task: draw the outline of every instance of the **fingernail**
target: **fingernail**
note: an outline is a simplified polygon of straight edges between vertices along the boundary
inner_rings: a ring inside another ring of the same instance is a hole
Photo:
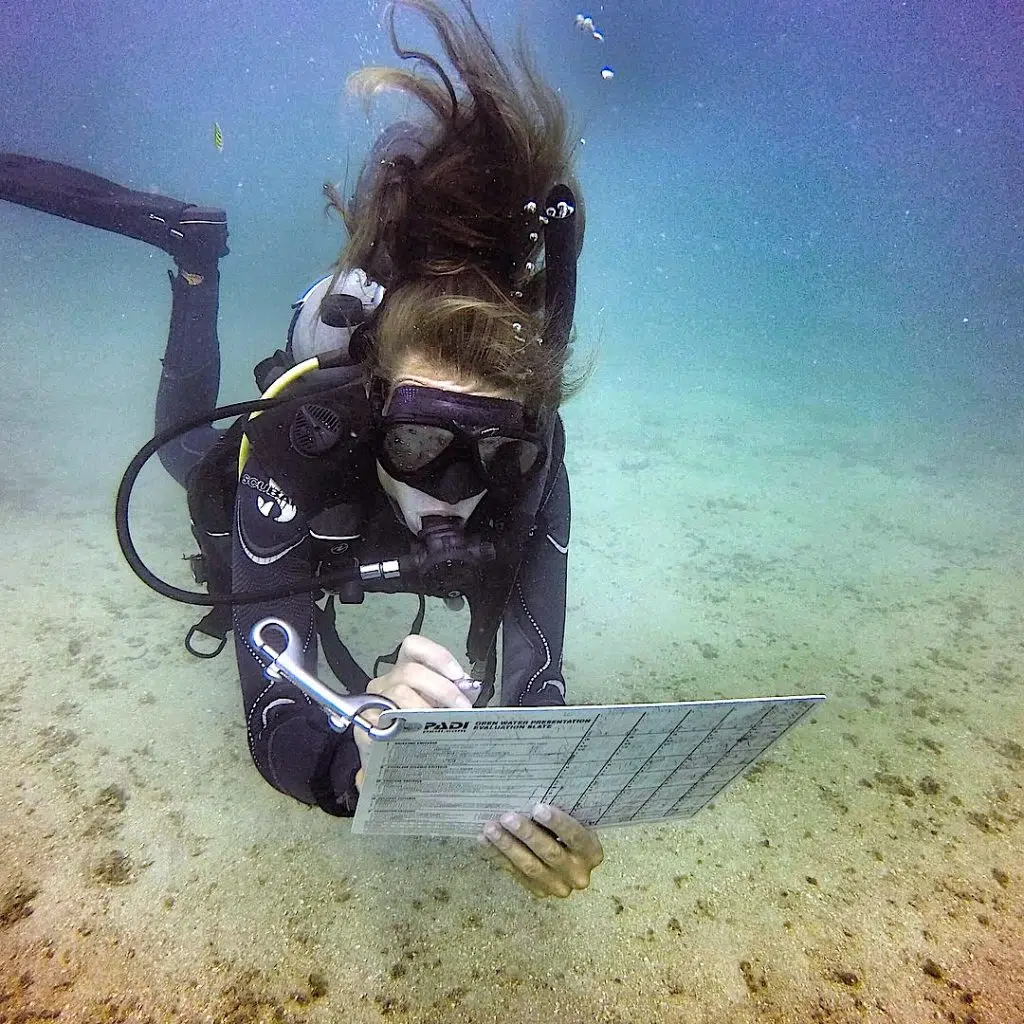
[[[542,804],[538,804],[533,808],[532,817],[537,821],[544,823],[550,822],[552,816],[551,809],[548,805]]]
[[[519,818],[515,813],[507,812],[501,815],[500,820],[501,824],[514,832],[519,826]]]
[[[499,838],[501,830],[494,822],[488,822],[484,827],[484,834],[487,839],[492,841]]]

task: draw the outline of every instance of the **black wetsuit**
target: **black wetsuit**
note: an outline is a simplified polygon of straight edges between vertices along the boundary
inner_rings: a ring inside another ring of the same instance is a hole
[[[331,813],[352,814],[357,797],[353,778],[361,762],[350,730],[340,735],[329,729],[324,711],[287,681],[269,682],[250,640],[251,626],[269,614],[287,621],[303,643],[305,669],[317,672],[317,612],[312,595],[306,594],[257,605],[236,605],[234,616],[235,647],[242,688],[250,750],[257,768],[273,786],[304,802],[315,803]],[[232,591],[263,591],[306,579],[332,549],[365,563],[389,556],[409,542],[409,530],[397,518],[372,472],[362,474],[356,495],[321,509],[310,519],[288,487],[283,494],[273,466],[263,464],[258,453],[249,458],[239,483],[235,506],[232,557]],[[561,669],[570,514],[568,481],[561,457],[562,433],[558,430],[533,536],[529,539],[502,622],[502,705],[563,705],[565,689]],[[197,398],[213,404],[209,379],[213,365],[206,318],[196,318],[194,286],[183,296],[181,283],[175,281],[175,302],[188,312],[171,318],[193,337],[186,345],[178,346],[173,328],[161,384],[157,431],[198,412]],[[345,651],[341,682],[350,692],[364,691],[369,677]],[[199,446],[187,434],[184,446],[167,460],[179,472]],[[393,591],[403,588],[380,585],[377,589]]]
[[[0,154],[0,197],[158,245],[175,257],[180,273],[173,275],[171,320],[156,405],[156,432],[214,409],[219,387],[220,359],[217,329],[219,278],[217,260],[227,252],[224,214],[133,191],[72,168],[11,154]],[[336,815],[353,814],[357,798],[353,779],[361,762],[350,730],[340,735],[329,728],[325,712],[288,681],[268,681],[248,638],[253,624],[268,614],[286,620],[303,641],[305,669],[317,672],[318,613],[310,593],[259,605],[236,605],[234,619],[237,655],[251,756],[262,775],[278,790]],[[411,537],[384,497],[375,475],[363,473],[356,493],[327,506],[308,509],[278,491],[273,474],[287,474],[287,466],[264,465],[258,450],[248,461],[238,487],[234,511],[231,587],[234,592],[261,591],[309,578],[332,547],[364,561],[391,554]],[[502,615],[502,672],[500,697],[503,705],[563,705],[566,686],[561,672],[570,509],[568,481],[561,456],[564,443],[560,422],[555,425],[551,459],[534,496],[538,511]],[[161,449],[160,457],[168,472],[185,487],[193,470],[223,432],[203,426]],[[331,660],[351,692],[364,690],[369,677],[341,646]],[[402,588],[383,584],[378,589],[392,591]],[[486,513],[486,499],[476,514]]]
[[[287,621],[303,641],[306,670],[316,671],[317,615],[311,595],[300,595],[262,605],[240,605],[235,608],[235,645],[243,693],[250,750],[258,769],[273,786],[307,803],[316,803],[332,813],[353,813],[356,797],[353,776],[361,763],[350,731],[340,735],[329,731],[324,712],[288,682],[268,682],[249,639],[252,625],[270,613]],[[268,497],[273,473],[249,459],[236,497],[232,579],[234,591],[260,590],[308,578],[317,547],[332,541],[366,562],[393,551],[408,539],[408,531],[385,501],[378,501],[375,513],[360,523],[345,519],[355,511],[344,506],[327,510],[310,522],[292,506]],[[565,598],[565,571],[569,524],[569,492],[564,466],[556,468],[502,619],[502,704],[563,705],[565,689],[561,669]],[[351,677],[340,680],[351,691],[363,690],[369,677],[350,659]]]

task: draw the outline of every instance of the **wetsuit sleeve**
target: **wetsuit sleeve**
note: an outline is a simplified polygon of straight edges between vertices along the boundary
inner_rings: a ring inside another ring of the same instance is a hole
[[[252,625],[268,615],[287,621],[302,642],[302,665],[311,674],[317,671],[317,640],[313,594],[301,594],[270,602],[235,606],[234,627],[237,659],[246,718],[249,749],[258,770],[272,786],[304,803],[317,805],[335,815],[353,815],[357,799],[354,779],[361,762],[350,730],[340,734],[330,729],[325,712],[287,680],[269,681],[263,674],[263,662],[250,641]],[[247,463],[237,491],[233,537],[233,591],[240,593],[271,589],[310,579],[310,538],[305,518],[252,456]]]
[[[548,706],[565,705],[565,683],[562,673],[562,655],[565,619],[567,561],[570,527],[570,491],[565,467],[559,459],[548,480],[533,535],[529,539],[512,594],[503,617],[501,705]]]

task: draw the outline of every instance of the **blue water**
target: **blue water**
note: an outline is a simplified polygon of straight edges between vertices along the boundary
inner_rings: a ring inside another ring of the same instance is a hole
[[[563,92],[585,139],[579,161],[590,209],[582,313],[603,308],[611,347],[630,359],[685,357],[667,329],[656,353],[629,351],[619,326],[636,321],[678,325],[682,332],[743,334],[750,349],[732,354],[757,361],[823,359],[840,369],[965,375],[986,393],[1018,380],[1022,369],[1024,146],[1024,23],[1015,6],[1001,3],[606,4],[590,11],[607,40],[601,45],[573,27],[574,5],[536,1],[512,5],[480,4],[500,37],[520,17],[541,65]],[[320,218],[319,185],[357,165],[373,127],[343,94],[345,76],[358,65],[390,56],[374,4],[163,4],[145,0],[137,4],[4,5],[0,20],[6,55],[0,66],[2,146],[86,167],[112,179],[229,209],[233,252],[223,288],[257,296],[260,314],[285,306],[334,254],[340,240]],[[407,40],[426,42],[414,19],[405,18]],[[212,146],[211,123],[224,126],[224,151]],[[605,63],[617,72],[610,82],[598,75]]]
[[[827,875],[804,849],[814,830],[821,861],[870,849],[859,828],[897,837],[884,863],[921,865],[921,891],[887,889],[874,860],[818,918],[779,902],[793,949],[838,948],[850,938],[828,931],[856,899],[866,962],[935,955],[928,929],[981,927],[937,908],[904,946],[872,945],[872,906],[925,907],[951,849],[979,851],[977,893],[1018,854],[997,847],[1018,820],[1020,692],[1020,460],[1024,447],[1024,8],[996,0],[607,3],[587,9],[606,39],[602,44],[573,26],[578,7],[560,0],[476,4],[501,41],[518,25],[572,113],[588,220],[577,313],[578,349],[597,360],[590,387],[567,411],[575,538],[567,661],[582,697],[644,699],[786,690],[836,686],[832,727],[800,749],[806,809],[820,787],[829,805],[878,797],[898,771],[960,787],[964,809],[936,811],[928,826],[966,829],[932,842],[889,809],[810,823],[756,816],[786,794],[732,812],[750,829],[719,877],[734,837],[716,816],[705,827],[714,850],[693,888],[723,885],[745,900],[748,863],[787,843],[794,861],[771,883],[788,898],[803,876]],[[384,104],[369,117],[344,93],[345,76],[362,65],[392,61],[378,3],[356,0],[245,3],[68,0],[48,7],[17,0],[0,7],[0,147],[83,167],[117,182],[228,210],[231,253],[222,263],[223,400],[252,396],[250,366],[283,343],[292,303],[329,265],[343,242],[337,222],[323,217],[321,183],[354,176],[368,144],[398,108]],[[7,499],[68,512],[67,495],[104,518],[82,580],[128,596],[102,613],[136,623],[134,582],[121,580],[108,515],[111,492],[127,459],[148,434],[169,304],[164,255],[134,242],[0,203],[0,407]],[[621,863],[641,867],[613,883],[631,910],[610,912],[607,891],[567,919],[495,896],[491,912],[519,914],[522,971],[543,995],[548,967],[531,962],[531,942],[551,953],[575,926],[645,994],[648,962],[689,977],[694,962],[638,943],[657,906],[669,907],[702,852],[659,832],[659,877],[647,897],[646,853],[613,840]],[[245,761],[230,664],[214,701],[228,725],[202,734],[252,787],[223,814],[276,815],[282,803]],[[692,1015],[638,1013],[637,1020],[802,1021],[807,1017],[724,1015],[750,994],[731,966],[734,989],[688,994]],[[37,515],[12,563],[27,580],[38,548],[74,543],[74,529],[54,541],[46,514]],[[288,806],[258,868],[273,875],[290,829],[334,836]],[[907,735],[927,722],[933,747],[969,746],[978,762],[935,767]],[[237,890],[244,919],[260,909],[230,856],[197,869]],[[198,671],[179,662],[177,609],[154,628],[165,671]],[[360,913],[390,915],[398,897],[362,863],[374,899]],[[477,914],[470,881],[470,905],[423,897],[453,927]],[[353,940],[331,912],[314,941],[346,950]],[[998,795],[965,826],[971,778]],[[403,43],[435,49],[420,24],[400,16]],[[575,959],[583,988],[618,1000],[621,982],[593,981]],[[709,964],[740,927],[722,911]],[[320,879],[301,876],[302,845],[295,898],[316,902]],[[416,878],[446,874],[445,856],[428,853]],[[215,818],[221,805],[208,793],[185,810]],[[918,693],[969,694],[956,712]],[[367,978],[388,965],[366,941]],[[178,570],[182,538],[174,534],[164,564]],[[530,1011],[511,987],[505,996],[524,1022]],[[742,931],[730,965],[757,944]],[[880,705],[891,709],[886,724],[862,723]],[[475,924],[458,955],[469,964]],[[213,146],[213,122],[223,127],[223,152]],[[78,701],[73,668],[61,685]],[[169,485],[165,508],[184,516]]]

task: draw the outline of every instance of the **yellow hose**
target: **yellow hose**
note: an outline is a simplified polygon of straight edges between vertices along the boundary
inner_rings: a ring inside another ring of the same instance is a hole
[[[274,381],[261,396],[261,400],[278,397],[284,389],[307,373],[320,368],[319,359],[314,356],[298,364],[286,371]],[[250,445],[247,437],[243,431],[240,444],[238,464],[238,475],[241,476],[250,451]],[[250,421],[261,415],[261,411],[255,411],[248,416]]]

